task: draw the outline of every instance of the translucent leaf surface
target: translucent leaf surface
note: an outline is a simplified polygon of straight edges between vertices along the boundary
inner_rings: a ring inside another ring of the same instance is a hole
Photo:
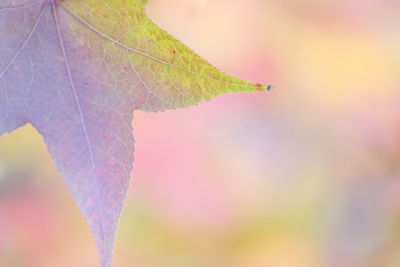
[[[8,133],[28,123],[32,124],[43,137],[53,158],[93,231],[100,254],[102,267],[111,266],[116,227],[124,203],[132,169],[134,144],[131,125],[133,111],[138,109],[153,112],[190,106],[224,93],[267,90],[270,86],[258,85],[236,79],[217,70],[186,47],[151,22],[144,13],[145,0],[67,0],[63,1],[45,0],[1,0],[0,5],[0,134]]]

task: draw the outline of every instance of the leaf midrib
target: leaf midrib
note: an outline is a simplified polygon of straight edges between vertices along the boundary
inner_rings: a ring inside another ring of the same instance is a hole
[[[95,181],[96,181],[96,191],[100,209],[100,213],[101,218],[100,222],[101,226],[101,230],[102,242],[106,241],[105,240],[104,227],[104,210],[103,205],[101,200],[101,196],[98,178],[97,174],[95,161],[94,161],[92,145],[88,133],[87,128],[80,101],[72,75],[68,57],[66,51],[64,44],[63,37],[61,31],[57,12],[56,7],[56,3],[52,2],[51,5],[52,12],[57,31],[58,37],[64,60],[65,66],[67,70],[68,77],[74,97],[78,110],[85,137],[86,142],[88,146],[89,155],[92,169],[93,169]]]
[[[37,27],[40,22],[45,9],[51,5],[51,9],[58,36],[59,41],[68,75],[68,76],[74,97],[77,106],[85,136],[86,142],[88,146],[91,164],[94,174],[96,182],[96,186],[101,215],[101,230],[102,242],[106,241],[105,240],[104,229],[104,215],[103,206],[100,195],[100,189],[97,174],[96,168],[93,155],[93,151],[89,136],[88,135],[87,129],[80,102],[72,76],[70,66],[64,45],[56,9],[56,6],[61,6],[54,2],[47,2],[41,5],[39,13],[30,30],[27,36],[17,50],[14,55],[9,62],[5,65],[4,69],[0,73],[0,78],[2,78],[8,71],[10,67],[15,61],[19,56],[23,50],[27,47],[32,37],[36,31]],[[39,1],[34,1],[34,2],[23,5],[11,7],[5,7],[0,9],[0,11],[23,9],[28,8],[35,5]],[[9,109],[6,107],[7,111]]]
[[[60,6],[68,13],[79,22],[86,27],[101,37],[106,39],[111,42],[117,45],[123,49],[139,55],[141,55],[152,60],[161,64],[164,64],[169,66],[189,73],[206,79],[221,83],[227,85],[238,87],[256,89],[260,90],[259,86],[249,84],[249,85],[234,83],[228,82],[218,79],[187,69],[176,64],[171,63],[151,55],[145,52],[128,46],[106,34],[86,21],[82,18],[73,12],[68,8],[61,4]]]

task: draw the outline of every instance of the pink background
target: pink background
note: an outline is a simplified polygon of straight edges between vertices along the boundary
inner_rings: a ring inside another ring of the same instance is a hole
[[[400,92],[400,42],[399,1],[357,0],[322,1],[314,0],[152,0],[148,7],[148,13],[155,22],[225,72],[250,81],[275,84],[277,88],[269,93],[226,95],[189,109],[154,114],[137,112],[133,121],[136,144],[134,175],[126,208],[122,216],[117,238],[115,266],[138,267],[239,267],[400,266],[400,152]],[[97,251],[90,231],[49,156],[41,138],[30,126],[0,138],[0,266],[59,267],[98,267]]]

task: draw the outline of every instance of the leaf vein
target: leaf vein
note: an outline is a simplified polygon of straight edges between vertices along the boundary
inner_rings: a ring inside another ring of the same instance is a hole
[[[5,66],[1,72],[0,70],[0,78],[2,78],[6,73],[10,67],[15,61],[21,53],[23,49],[27,46],[28,43],[31,39],[40,21],[40,19],[43,13],[46,6],[46,4],[43,4],[41,8],[38,16],[32,27],[27,36],[24,40],[21,45],[17,50],[14,55],[11,59]]]
[[[113,38],[102,32],[98,29],[74,13],[66,7],[61,5],[67,12],[69,14],[78,21],[89,29],[97,34],[103,38],[104,38],[126,50],[136,54],[138,54],[148,58],[156,62],[170,66],[189,73],[203,78],[224,84],[233,86],[238,87],[246,88],[259,89],[259,87],[252,85],[247,85],[235,83],[227,82],[222,80],[207,76],[185,68],[180,66],[166,61],[151,55],[145,52],[130,47]]]
[[[104,216],[103,205],[101,199],[99,186],[96,168],[93,155],[93,151],[91,143],[88,134],[85,121],[80,103],[79,97],[78,97],[74,81],[73,80],[70,66],[61,32],[60,26],[55,3],[52,3],[52,10],[54,18],[56,25],[58,37],[64,59],[64,61],[68,75],[68,77],[74,95],[75,101],[77,105],[80,117],[82,126],[84,131],[86,142],[88,146],[89,155],[96,182],[97,195],[100,207],[101,221],[100,219],[101,228],[102,242],[106,241],[104,233]]]
[[[4,7],[0,7],[0,12],[5,11],[18,10],[27,8],[34,5],[40,1],[37,0],[35,1],[28,3],[20,5],[14,6]]]

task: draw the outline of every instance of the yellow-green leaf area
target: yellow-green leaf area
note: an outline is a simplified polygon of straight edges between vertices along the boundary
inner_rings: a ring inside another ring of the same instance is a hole
[[[133,69],[150,96],[158,101],[151,101],[144,103],[141,109],[147,111],[158,111],[190,106],[225,93],[265,91],[271,88],[270,86],[250,83],[228,75],[218,70],[172,36],[153,23],[145,14],[145,5],[147,1],[141,0],[86,0],[84,1],[66,1],[62,3],[74,18],[79,21],[79,25],[85,26],[112,45],[108,50],[112,56],[119,58]],[[77,27],[71,30],[78,36],[83,32]]]

